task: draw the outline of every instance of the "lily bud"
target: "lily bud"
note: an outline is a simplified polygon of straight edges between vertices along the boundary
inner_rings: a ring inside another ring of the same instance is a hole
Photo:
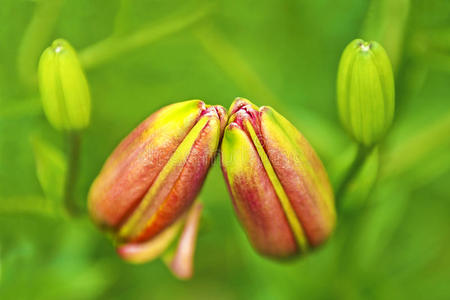
[[[346,129],[358,143],[368,147],[377,143],[385,134],[389,128],[392,122],[394,114],[394,82],[391,64],[385,51],[381,45],[374,41],[366,42],[360,39],[356,39],[349,44],[345,49],[342,55],[339,66],[337,82],[337,95],[338,107],[341,120]]]
[[[208,106],[198,99],[174,104],[164,107],[146,119],[121,142],[108,159],[90,189],[88,203],[90,213],[95,222],[113,232],[120,244],[129,243],[137,244],[147,242],[174,224],[190,207],[200,190],[216,152],[226,121],[226,110],[220,106]]]
[[[229,111],[230,117],[224,132],[221,149],[221,161],[223,173],[229,189],[238,218],[246,231],[249,239],[255,249],[264,255],[276,258],[287,258],[305,252],[309,249],[318,246],[326,240],[334,229],[336,219],[333,194],[327,174],[319,158],[306,140],[292,124],[270,107],[258,107],[245,99],[239,98],[234,101]]]
[[[53,42],[53,44],[44,51],[39,61],[38,74],[39,85],[43,107],[46,116],[52,126],[59,130],[71,131],[84,129],[89,125],[90,117],[91,102],[88,84],[75,50],[71,46],[66,40],[58,39]]]

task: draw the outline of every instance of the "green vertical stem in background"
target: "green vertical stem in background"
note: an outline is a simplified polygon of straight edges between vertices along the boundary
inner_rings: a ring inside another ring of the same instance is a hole
[[[410,9],[410,0],[372,0],[366,15],[364,24],[361,33],[361,38],[368,40],[374,40],[378,42],[386,49],[392,64],[395,73],[396,75],[402,59],[404,38]]]
[[[238,48],[225,38],[221,32],[217,31],[213,25],[208,24],[194,29],[194,34],[206,52],[240,89],[245,93],[253,96],[268,105],[277,107],[282,111],[290,111],[282,107],[283,103],[267,86],[258,73],[241,53]]]
[[[67,159],[68,161],[65,185],[64,194],[64,204],[69,215],[74,216],[80,215],[81,211],[75,200],[74,195],[78,173],[78,169],[80,152],[81,140],[81,136],[79,132],[68,132],[68,146],[69,146]]]
[[[370,153],[372,151],[373,147],[368,148],[362,145],[359,145],[356,155],[353,161],[340,184],[337,190],[336,194],[336,198],[338,211],[342,210],[343,202],[342,196],[343,197],[348,187],[352,180],[356,177],[358,173],[361,169],[366,159]]]
[[[112,36],[119,36],[125,34],[126,34],[128,27],[128,22],[127,18],[132,14],[131,8],[132,10],[133,5],[132,1],[126,0],[120,0],[118,9],[116,15],[114,19],[114,27],[113,31]]]
[[[290,109],[283,104],[283,102],[267,85],[263,79],[241,52],[237,46],[230,41],[218,30],[211,24],[206,24],[203,26],[197,26],[193,32],[195,36],[205,51],[229,78],[244,94],[243,96],[255,99],[262,104],[275,107],[291,120],[295,125],[299,125],[301,130],[306,134],[309,140],[324,157],[332,157],[337,149],[342,149],[345,142],[341,133],[332,122],[316,113],[298,105],[296,110],[302,112],[301,118]]]
[[[18,74],[21,81],[27,86],[31,88],[36,86],[37,82],[37,66],[40,54],[44,49],[48,42],[59,15],[62,2],[62,0],[43,0],[38,1],[32,18],[25,31],[20,45],[18,50],[17,65]]]

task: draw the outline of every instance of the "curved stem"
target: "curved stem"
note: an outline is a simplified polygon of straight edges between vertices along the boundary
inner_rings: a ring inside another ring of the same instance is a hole
[[[155,24],[148,25],[129,35],[125,36],[118,36],[114,34],[111,36],[101,41],[82,50],[79,55],[82,64],[85,69],[89,69],[113,59],[125,53],[156,41],[171,34],[178,32],[188,27],[207,15],[210,10],[210,6],[206,6],[196,10],[195,12],[191,12],[166,19]]]
[[[358,147],[357,153],[345,176],[337,190],[336,196],[339,211],[342,207],[342,198],[348,187],[348,186],[357,174],[363,165],[367,157],[370,153],[373,148],[372,147],[368,148],[360,144]]]
[[[68,142],[69,146],[68,155],[68,164],[66,173],[66,177],[64,193],[64,204],[69,215],[72,216],[76,216],[80,214],[80,209],[77,205],[74,196],[74,192],[76,184],[76,180],[78,175],[78,167],[80,152],[81,141],[81,137],[80,133],[76,132],[69,132],[68,135]]]

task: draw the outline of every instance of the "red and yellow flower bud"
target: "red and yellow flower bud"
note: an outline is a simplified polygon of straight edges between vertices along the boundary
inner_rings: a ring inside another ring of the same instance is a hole
[[[147,243],[155,238],[155,244],[160,247],[174,235],[170,230],[186,213],[199,192],[211,164],[215,156],[226,122],[226,110],[220,106],[208,106],[198,99],[174,104],[164,107],[147,118],[122,141],[108,159],[90,189],[88,204],[90,214],[96,223],[111,230],[119,241],[119,253],[132,261],[143,261],[152,258],[152,252],[151,247],[138,247],[142,243]],[[120,248],[125,244],[134,245],[127,248]]]
[[[278,258],[290,257],[304,252],[323,243],[333,231],[336,220],[333,192],[326,172],[318,156],[303,136],[291,123],[270,107],[258,107],[245,99],[237,98],[230,108],[228,124],[224,132],[221,149],[221,159],[222,169],[239,219],[255,249],[263,255]]]

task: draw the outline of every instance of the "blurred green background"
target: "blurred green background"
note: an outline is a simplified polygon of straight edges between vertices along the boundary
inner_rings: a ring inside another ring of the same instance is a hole
[[[242,1],[46,0],[0,0],[0,299],[409,299],[450,299],[450,0],[390,0]],[[142,120],[161,106],[178,101],[196,98],[228,107],[237,95],[248,98],[258,105],[270,105],[291,120],[311,142],[321,157],[335,187],[355,154],[356,146],[341,128],[336,111],[335,85],[338,62],[343,49],[352,40],[359,37],[380,42],[389,53],[396,76],[396,117],[389,135],[369,159],[343,199],[344,207],[339,216],[339,225],[333,238],[316,252],[295,261],[278,263],[260,257],[253,251],[237,221],[217,162],[212,169],[200,195],[206,207],[195,256],[195,276],[187,283],[175,279],[160,259],[140,266],[128,264],[118,258],[111,242],[85,216],[72,220],[61,213],[61,186],[64,181],[67,147],[65,137],[50,127],[41,109],[35,74],[40,53],[56,38],[66,38],[79,53],[90,85],[93,107],[91,124],[83,136],[80,172],[75,188],[77,202],[84,207],[89,186],[109,154],[123,137]]]

